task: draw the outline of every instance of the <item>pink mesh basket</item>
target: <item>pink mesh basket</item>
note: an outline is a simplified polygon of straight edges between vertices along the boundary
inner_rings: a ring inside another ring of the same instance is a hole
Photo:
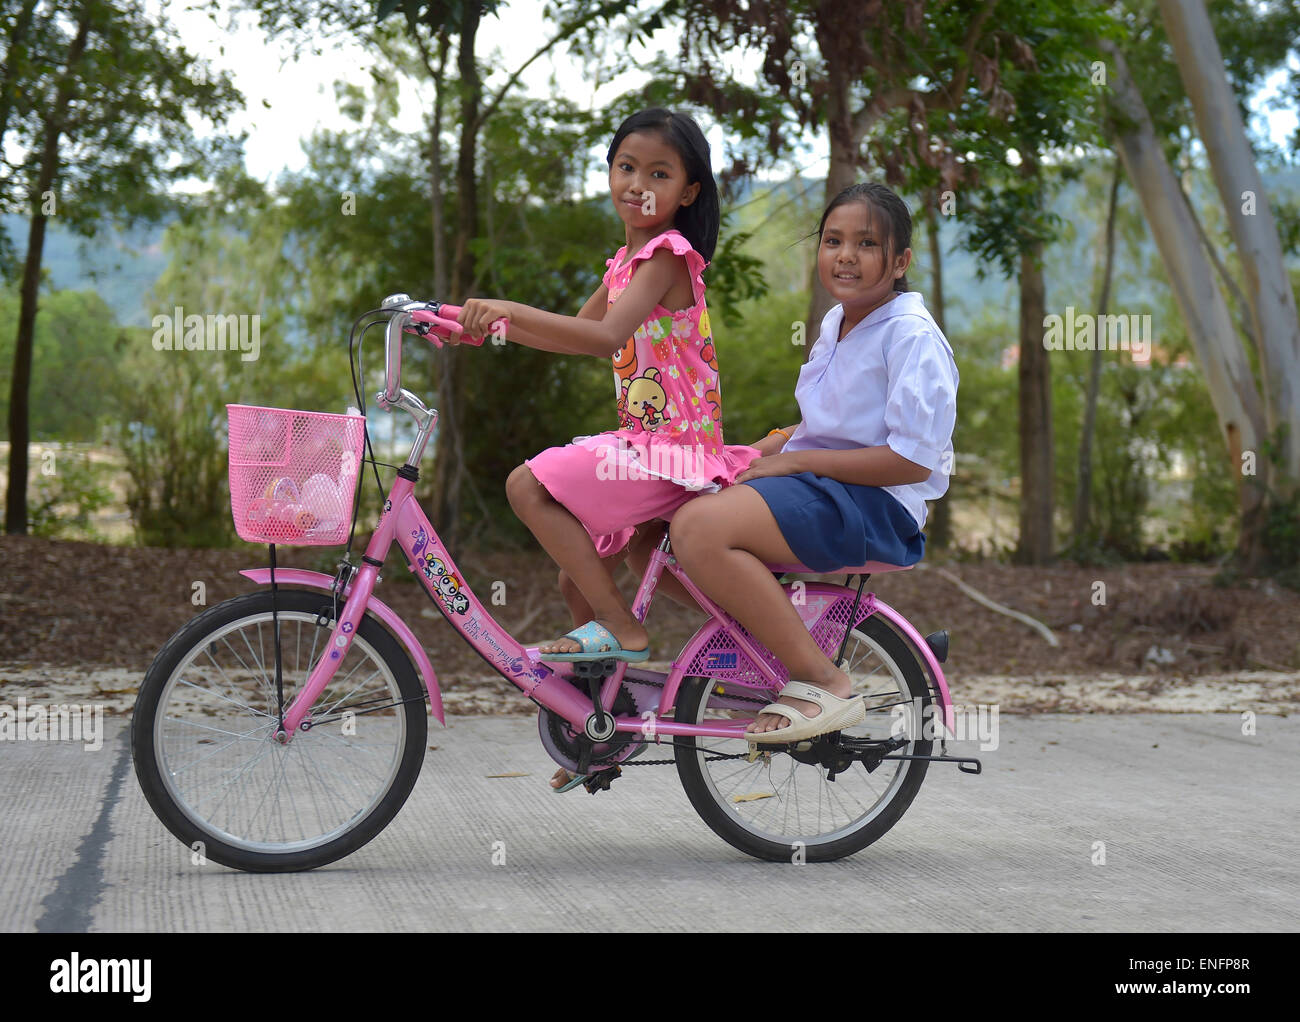
[[[361,416],[323,413],[229,404],[229,481],[232,511],[238,536],[247,542],[295,545],[335,545],[347,542],[354,506],[357,474],[363,453],[365,419]]]

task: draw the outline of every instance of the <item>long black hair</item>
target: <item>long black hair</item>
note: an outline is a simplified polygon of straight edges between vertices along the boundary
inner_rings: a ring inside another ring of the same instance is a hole
[[[872,236],[881,243],[885,258],[882,276],[892,272],[895,255],[911,247],[912,219],[906,204],[892,189],[880,183],[858,183],[845,188],[833,198],[822,215],[817,232],[819,246],[829,214],[837,207],[853,201],[865,202],[870,212]],[[908,292],[911,288],[905,274],[894,282],[894,292]]]
[[[711,260],[717,244],[720,222],[720,204],[716,182],[711,169],[710,148],[700,127],[689,115],[660,108],[651,108],[632,115],[620,125],[608,150],[607,163],[611,168],[622,141],[633,132],[655,131],[676,150],[683,161],[688,183],[699,183],[699,193],[690,205],[679,207],[674,217],[673,225],[707,261]]]

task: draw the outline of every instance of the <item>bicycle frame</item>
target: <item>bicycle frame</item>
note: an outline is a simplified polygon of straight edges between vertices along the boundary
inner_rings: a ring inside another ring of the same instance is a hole
[[[593,699],[545,663],[535,647],[524,647],[501,626],[472,592],[413,494],[419,463],[438,416],[400,386],[400,333],[426,318],[400,311],[389,321],[386,352],[386,388],[378,397],[383,408],[404,408],[417,418],[420,428],[408,459],[398,472],[359,567],[340,595],[344,600],[329,654],[322,657],[284,714],[284,729],[276,738],[285,743],[303,726],[313,705],[343,661],[367,609],[372,609],[412,654],[428,688],[434,715],[445,724],[436,675],[421,645],[398,615],[373,596],[380,569],[395,542],[402,549],[408,564],[444,616],[484,660],[534,702],[561,717],[581,733],[595,710]],[[687,577],[670,553],[667,537],[652,554],[631,609],[643,622],[662,571],[670,571],[710,617],[673,661],[653,723],[636,716],[615,716],[616,732],[658,735],[741,738],[750,721],[719,717],[696,724],[656,719],[672,711],[682,679],[694,676],[713,677],[728,685],[775,694],[789,679],[784,667]],[[809,582],[802,590],[803,599],[793,601],[809,630],[832,629],[834,643],[871,614],[881,614],[901,633],[929,672],[933,693],[949,730],[953,727],[952,704],[942,669],[928,644],[903,616],[868,593],[850,616],[851,592],[843,587]],[[334,580],[315,572],[280,570],[276,581],[330,589]],[[605,713],[611,710],[629,665],[620,662],[615,673],[603,681],[599,700]],[[268,569],[242,571],[245,576],[262,583],[270,580]]]
[[[372,597],[379,569],[395,541],[401,548],[410,567],[449,622],[491,666],[532,700],[581,729],[594,710],[591,699],[537,658],[537,650],[524,647],[496,621],[468,586],[413,495],[414,479],[399,475],[384,505],[385,510],[365,552],[362,565],[345,591],[346,600],[335,626],[331,651],[316,664],[305,686],[284,713],[285,739],[297,732],[315,702],[343,660]],[[690,725],[665,722],[654,724],[661,733],[725,737],[742,735],[747,722],[727,719],[708,725]],[[621,665],[618,672],[605,681],[601,702],[610,707],[626,665]],[[638,717],[618,717],[615,722],[619,732],[640,732],[647,722]],[[648,599],[637,600],[643,614],[656,576],[650,572],[641,587]],[[430,666],[426,678],[432,694],[437,685]],[[260,580],[263,571],[246,573]],[[781,682],[774,676],[774,688]]]

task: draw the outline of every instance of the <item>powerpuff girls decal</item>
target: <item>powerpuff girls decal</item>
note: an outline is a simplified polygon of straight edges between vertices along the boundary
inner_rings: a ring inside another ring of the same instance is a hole
[[[434,591],[449,611],[464,615],[469,609],[469,598],[460,591],[462,583],[456,576],[448,572],[445,562],[432,551],[425,554],[422,570],[424,576],[432,582]]]
[[[448,572],[446,562],[436,554],[434,549],[427,549],[429,538],[425,530],[421,528],[412,532],[412,537],[415,541],[412,552],[416,565],[425,577],[433,583],[432,588],[439,599],[451,612],[463,615],[469,610],[469,598],[461,591],[462,581],[452,573]]]

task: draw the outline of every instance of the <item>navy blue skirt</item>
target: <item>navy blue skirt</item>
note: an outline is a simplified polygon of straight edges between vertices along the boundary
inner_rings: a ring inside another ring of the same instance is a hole
[[[926,538],[910,514],[896,498],[881,487],[848,484],[806,472],[792,475],[760,477],[743,483],[756,489],[768,505],[788,545],[803,565],[820,574],[875,561],[906,566],[922,560]]]

